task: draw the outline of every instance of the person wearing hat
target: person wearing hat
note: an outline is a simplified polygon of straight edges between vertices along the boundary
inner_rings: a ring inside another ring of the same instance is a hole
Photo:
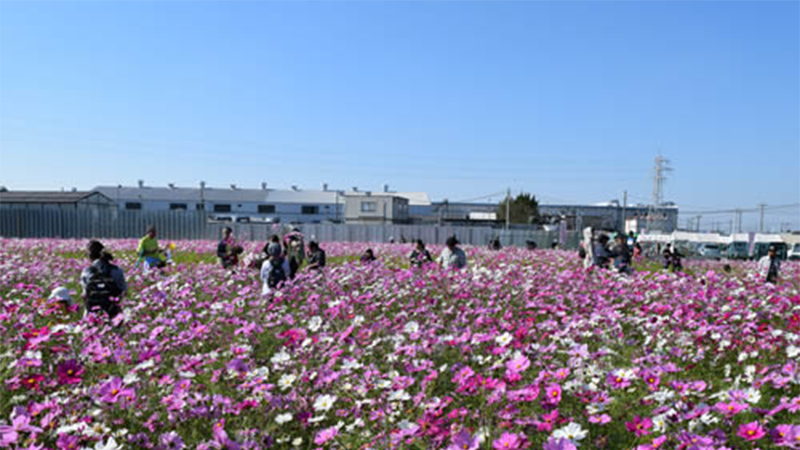
[[[160,247],[156,238],[157,234],[155,227],[151,225],[148,227],[146,235],[141,239],[137,248],[137,252],[140,260],[144,260],[146,267],[151,268],[156,267],[161,268],[165,267],[166,263],[164,258],[163,251]]]
[[[117,266],[111,263],[113,256],[105,251],[103,244],[93,239],[87,245],[88,257],[91,261],[91,265],[82,271],[80,280],[87,313],[102,310],[107,314],[110,319],[114,319],[120,312],[119,301],[127,291],[127,284],[122,270]]]
[[[461,269],[467,266],[467,258],[465,252],[458,246],[459,242],[455,236],[452,236],[447,239],[445,248],[440,255],[437,262],[445,269],[452,268],[457,269]]]
[[[774,246],[770,246],[768,250],[768,254],[760,259],[758,263],[758,271],[762,278],[764,278],[767,283],[776,283],[779,279],[781,262],[777,255],[777,248]]]
[[[271,242],[266,247],[266,251],[268,258],[261,267],[260,277],[263,283],[262,290],[262,295],[267,295],[274,289],[278,288],[282,283],[286,282],[290,269],[288,260],[283,257],[283,253],[280,243]]]

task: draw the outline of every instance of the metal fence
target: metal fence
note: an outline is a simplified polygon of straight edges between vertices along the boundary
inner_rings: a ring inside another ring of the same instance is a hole
[[[129,211],[92,209],[88,210],[5,210],[0,210],[0,236],[23,238],[137,238],[142,236],[149,225],[155,226],[160,236],[166,239],[218,239],[223,227],[230,226],[239,239],[258,241],[266,241],[270,235],[283,233],[287,229],[287,225],[260,223],[229,223],[209,222],[204,212],[186,211]],[[333,224],[299,224],[298,228],[308,237],[323,242],[384,242],[421,239],[427,243],[443,244],[448,237],[455,235],[461,243],[473,245],[486,245],[492,238],[499,237],[503,246],[525,246],[528,241],[534,241],[541,248],[548,248],[556,241],[564,248],[577,248],[579,237],[577,231],[564,232],[522,229],[507,230],[485,226],[391,225]]]

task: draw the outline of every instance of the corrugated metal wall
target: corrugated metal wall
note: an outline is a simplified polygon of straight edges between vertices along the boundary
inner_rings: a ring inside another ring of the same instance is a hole
[[[137,238],[143,236],[147,227],[154,224],[163,239],[218,239],[223,226],[231,226],[239,239],[255,241],[266,241],[271,234],[280,234],[281,225],[257,223],[241,224],[209,223],[204,212],[186,211],[125,211],[93,208],[86,210],[0,210],[0,237],[40,238]],[[461,243],[475,245],[485,245],[497,235],[504,246],[525,246],[528,240],[535,241],[540,248],[549,248],[551,243],[561,241],[563,248],[577,248],[579,237],[577,232],[569,232],[560,237],[558,232],[512,229],[508,231],[489,227],[418,225],[304,224],[296,226],[308,237],[323,242],[383,242],[421,239],[427,243],[443,244],[449,236],[456,235]]]

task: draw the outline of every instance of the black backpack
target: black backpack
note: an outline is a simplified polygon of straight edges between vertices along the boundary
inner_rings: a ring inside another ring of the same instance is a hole
[[[271,264],[270,270],[268,276],[267,283],[270,288],[276,288],[279,283],[286,281],[287,275],[283,267],[283,258],[277,258],[268,262]]]
[[[89,275],[86,284],[86,296],[87,300],[100,301],[100,302],[109,300],[112,297],[119,297],[122,293],[116,282],[111,275],[111,271],[115,266],[108,264],[101,269],[95,266],[89,266]]]

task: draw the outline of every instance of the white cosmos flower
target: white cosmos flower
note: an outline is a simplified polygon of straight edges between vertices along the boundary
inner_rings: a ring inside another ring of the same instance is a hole
[[[760,401],[762,396],[759,390],[753,388],[749,388],[744,391],[746,401],[754,405]]]
[[[314,409],[318,411],[328,411],[333,405],[336,400],[336,396],[326,395],[319,396],[314,403]]]
[[[554,431],[551,436],[556,439],[567,439],[574,443],[578,442],[586,437],[588,433],[586,430],[582,429],[580,425],[574,422],[572,422],[567,425]]]
[[[512,335],[510,333],[506,332],[501,335],[500,335],[495,338],[495,342],[499,345],[504,347],[505,346],[509,344],[513,339]]]
[[[321,327],[322,323],[322,319],[318,316],[314,316],[309,320],[308,325],[308,329],[313,332],[315,332]]]
[[[790,345],[786,348],[786,352],[789,359],[793,359],[799,356],[800,356],[800,347],[792,345]]]
[[[275,354],[270,360],[273,364],[279,365],[280,364],[285,363],[291,360],[291,356],[283,350],[279,351],[281,352]]]
[[[299,438],[295,438],[292,442],[292,444],[294,447],[298,447],[303,444],[303,440],[301,437],[297,437]]]
[[[110,437],[104,445],[102,442],[97,442],[94,448],[96,450],[119,450],[123,448],[117,443],[113,437]]]
[[[281,389],[286,390],[290,388],[296,379],[297,378],[295,375],[291,374],[283,374],[279,380],[278,385]]]
[[[415,321],[410,321],[405,325],[404,330],[406,333],[410,334],[417,333],[419,330],[419,324]]]
[[[292,414],[290,413],[285,413],[278,415],[275,420],[278,424],[283,424],[292,420]]]

